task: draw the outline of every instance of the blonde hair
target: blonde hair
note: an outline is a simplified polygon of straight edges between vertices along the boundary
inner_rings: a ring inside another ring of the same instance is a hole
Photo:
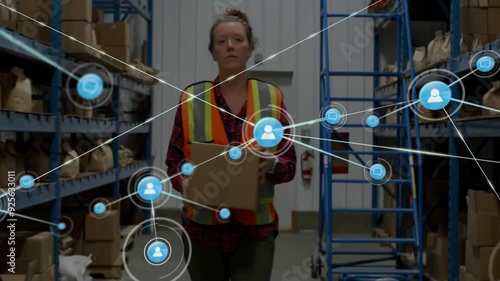
[[[250,25],[247,15],[243,12],[237,9],[233,8],[228,8],[222,13],[217,15],[216,19],[212,26],[210,30],[210,37],[209,50],[212,54],[213,50],[213,43],[214,31],[217,26],[221,23],[228,22],[238,22],[242,24],[245,30],[250,47],[254,50],[256,46],[257,42],[256,38],[254,37],[252,28]]]

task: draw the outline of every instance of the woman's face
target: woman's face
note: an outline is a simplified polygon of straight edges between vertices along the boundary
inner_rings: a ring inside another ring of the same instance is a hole
[[[222,22],[214,29],[213,46],[213,58],[219,65],[220,69],[228,71],[240,71],[245,69],[248,58],[251,57],[252,51],[244,28],[241,23],[233,22]]]

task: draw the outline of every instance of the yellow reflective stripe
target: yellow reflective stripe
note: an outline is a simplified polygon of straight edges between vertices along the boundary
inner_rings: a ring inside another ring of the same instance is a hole
[[[255,122],[259,121],[261,119],[261,115],[260,111],[261,107],[260,102],[260,98],[258,86],[258,82],[256,80],[252,80],[253,98],[253,106],[255,113]]]
[[[192,96],[190,95],[188,95],[188,99],[187,103],[188,109],[188,116],[189,130],[190,140],[194,140],[194,129],[195,125],[194,120],[194,113],[193,109],[194,105],[194,99],[190,97]],[[186,91],[187,93],[192,94],[193,92],[194,86],[190,86]]]
[[[271,105],[273,106],[278,106],[277,103],[277,95],[276,90],[274,86],[270,84],[268,84],[269,91],[270,95]],[[278,111],[276,108],[276,107],[272,109],[273,118],[278,119]]]
[[[204,95],[206,103],[205,104],[205,133],[206,139],[207,141],[212,140],[213,140],[212,133],[212,118],[211,97],[211,91],[206,91],[211,88],[211,84],[209,83],[205,83],[205,93]]]

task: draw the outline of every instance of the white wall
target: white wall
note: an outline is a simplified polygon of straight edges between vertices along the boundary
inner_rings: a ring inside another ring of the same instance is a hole
[[[200,0],[155,0],[154,5],[154,40],[153,49],[154,65],[162,71],[161,78],[180,89],[195,81],[214,78],[217,74],[217,68],[208,51],[209,31],[214,15],[229,4],[247,13],[259,43],[256,53],[262,53],[265,58],[286,48],[320,30],[320,1],[288,0],[253,0],[249,1],[237,0],[216,1]],[[285,86],[285,102],[296,123],[318,118],[320,110],[319,85],[320,36],[316,36],[281,54],[274,59],[253,69],[259,75],[266,75],[264,71],[283,71],[272,75],[292,75],[291,85]],[[365,19],[349,19],[327,30],[331,40],[331,68],[335,70],[368,71],[372,69],[373,61],[373,40],[365,32]],[[292,183],[277,187],[276,203],[281,219],[281,229],[291,228],[291,210],[317,210],[319,205],[317,186],[319,182],[318,152],[315,152],[316,159],[314,168],[315,176],[311,186],[303,186],[300,177],[300,163],[298,167],[296,177]],[[164,162],[172,127],[175,108],[156,120],[153,125],[153,153],[155,153],[155,166],[166,169]],[[369,207],[371,203],[371,192],[368,185],[355,185],[337,185],[333,197],[334,207]],[[372,96],[372,78],[353,77],[332,79],[333,93],[338,96],[367,97]],[[178,103],[180,92],[167,85],[159,85],[154,98],[154,115],[173,107]],[[370,2],[366,0],[357,1],[330,0],[329,12],[350,13],[361,9]],[[360,129],[344,129],[351,134],[351,141],[363,143],[371,143],[371,133]],[[349,113],[369,109],[371,104],[351,103],[343,103]],[[350,174],[343,178],[363,179],[362,168],[351,164],[349,168]],[[349,116],[348,123],[359,123],[364,114]],[[182,205],[179,201],[169,200],[166,208],[177,208]],[[312,136],[319,137],[319,125],[310,126]],[[295,145],[299,156],[306,149],[299,145]],[[348,56],[343,50],[347,47],[356,52]],[[319,141],[311,141],[312,146],[319,147]],[[296,132],[300,134],[302,128],[308,127],[299,127]],[[253,65],[252,57],[247,66]],[[358,146],[354,149],[363,149]]]

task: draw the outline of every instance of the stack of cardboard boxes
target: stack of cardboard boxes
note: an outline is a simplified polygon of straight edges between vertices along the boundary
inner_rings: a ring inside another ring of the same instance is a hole
[[[119,210],[110,210],[109,213],[101,217],[97,217],[93,214],[88,214],[85,219],[85,240],[83,243],[83,255],[87,256],[92,255],[92,262],[89,268],[91,274],[100,272],[104,269],[110,270],[115,269],[119,269],[118,273],[121,274],[122,259],[121,252],[121,243],[120,234],[121,230],[120,223],[120,215]]]
[[[500,0],[469,0],[467,1],[462,1],[461,16],[461,30],[464,37],[465,44],[470,48],[474,37],[474,34],[479,35],[480,40],[483,45],[494,41],[500,38]]]
[[[46,27],[51,26],[52,8],[52,0],[40,0],[38,1],[32,0],[17,1],[17,8],[18,12],[25,15],[18,15],[17,20],[17,31],[27,36],[43,43],[49,44],[51,43],[52,29]],[[47,26],[42,26],[38,23],[33,21],[32,19],[39,21]]]
[[[476,281],[496,280],[500,279],[500,202],[494,194],[489,192],[470,190],[468,194],[468,220],[466,250],[466,266],[460,268],[460,272],[461,280]]]
[[[94,41],[92,37],[93,32],[92,23],[92,4],[91,0],[66,0],[62,6],[62,33],[69,35],[82,42],[89,45],[93,45]],[[77,51],[90,52],[90,48],[81,43],[64,36],[63,35],[61,45],[62,50],[69,51]]]
[[[0,280],[5,281],[32,280],[31,281],[55,281],[55,267],[53,263],[54,258],[53,255],[54,238],[52,232],[40,232],[36,233],[25,231],[20,231],[16,232],[15,249],[15,273],[9,272],[4,269],[2,274],[0,274]],[[12,245],[7,245],[6,239],[1,239],[0,246],[0,251],[2,255],[0,259],[2,266],[8,265],[6,260],[4,261],[9,250]]]
[[[97,39],[97,43],[101,46],[101,50],[107,54],[123,62],[128,63],[130,62],[130,27],[128,23],[122,22],[115,22],[111,23],[96,23],[95,27]],[[115,63],[117,62],[108,57],[104,57],[109,60]]]
[[[448,279],[449,257],[449,242],[447,230],[447,225],[440,225],[438,231],[439,232],[428,232],[427,235],[425,251],[426,255],[425,272],[438,281],[445,281]],[[465,253],[466,243],[467,225],[463,223],[459,223],[458,246],[457,252],[458,254],[457,259],[459,265],[465,265],[466,259]]]

